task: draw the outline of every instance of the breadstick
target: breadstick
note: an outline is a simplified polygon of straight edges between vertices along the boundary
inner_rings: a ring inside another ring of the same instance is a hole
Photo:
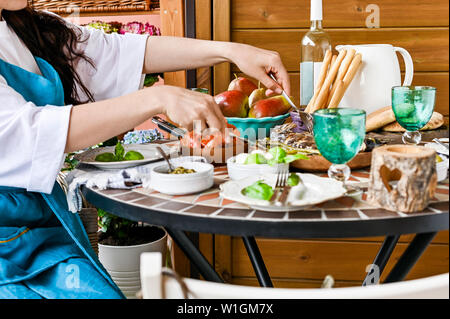
[[[337,57],[337,55],[333,55],[332,58],[329,69],[330,71],[336,61]],[[330,98],[329,94],[331,93],[328,91],[326,93],[326,99],[327,101],[329,97]],[[326,108],[326,105],[325,106]]]
[[[335,62],[331,68],[317,97],[311,111],[313,112],[323,107],[324,104],[326,103],[330,87],[334,80],[337,74],[339,68],[347,52],[346,50],[341,50]]]
[[[337,57],[337,55],[333,55],[332,58],[331,62],[330,67],[331,68],[335,62]]]
[[[332,94],[330,91],[330,101],[328,105],[328,108],[334,108],[338,107],[339,103],[341,100],[345,92],[345,89],[343,80],[335,80],[337,81],[333,84],[336,88],[334,93]]]
[[[344,88],[346,91],[348,87],[355,76],[360,67],[362,63],[362,55],[359,53],[354,56],[354,57],[348,69],[348,70],[343,79],[344,84]]]
[[[306,112],[310,112],[310,110],[319,92],[326,77],[330,63],[332,58],[332,54],[331,50],[327,50],[325,54],[325,55],[321,69],[317,83],[315,87],[314,94],[307,106],[305,110]]]
[[[340,79],[335,81],[336,88],[334,93],[330,93],[330,101],[328,105],[329,108],[334,108],[338,106],[345,93],[347,89],[357,72],[359,68],[362,63],[362,58],[361,54],[357,54],[352,60],[348,69],[348,71],[344,76],[343,80]]]
[[[346,74],[351,63],[356,53],[357,52],[353,49],[348,49],[345,57],[339,70],[337,75],[336,80],[331,89],[329,97],[327,103],[327,105],[329,105],[337,87],[337,83],[344,78],[345,74]]]

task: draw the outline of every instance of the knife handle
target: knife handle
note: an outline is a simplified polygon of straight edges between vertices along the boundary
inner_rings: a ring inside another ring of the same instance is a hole
[[[183,137],[186,133],[186,131],[167,121],[158,116],[154,116],[151,121],[158,126],[161,129],[179,138],[179,139]]]
[[[281,204],[281,206],[286,206],[286,204],[291,187],[289,186],[285,186],[287,187],[284,187],[280,196],[278,200]]]

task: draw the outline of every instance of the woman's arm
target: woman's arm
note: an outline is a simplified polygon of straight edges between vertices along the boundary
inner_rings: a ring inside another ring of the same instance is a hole
[[[180,88],[166,85],[147,88],[130,94],[98,102],[80,105],[72,107],[66,144],[65,152],[76,151],[99,143],[133,128],[155,115],[163,113],[167,114],[169,118],[188,130],[192,129],[194,121],[198,121],[201,129],[208,127],[222,131],[226,126],[226,121],[214,99],[209,95]]]
[[[281,90],[280,86],[269,77],[267,73],[273,73],[283,88],[290,94],[290,84],[288,74],[277,52],[261,49],[248,45],[237,43],[213,41],[174,37],[159,36],[157,37],[148,37],[143,72],[144,73],[156,73],[167,72],[211,66],[223,62],[230,62],[236,64],[242,72],[260,81],[270,90],[280,94]]]

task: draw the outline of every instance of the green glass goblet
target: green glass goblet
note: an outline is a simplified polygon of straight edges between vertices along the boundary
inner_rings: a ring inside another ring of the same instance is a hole
[[[434,110],[436,94],[436,88],[427,86],[397,86],[392,88],[392,108],[397,121],[406,131],[402,137],[403,143],[408,144],[419,144],[421,141],[421,133],[418,131],[425,126],[429,122]]]
[[[328,176],[333,179],[341,181],[347,190],[347,195],[353,196],[362,192],[358,187],[351,187],[345,183],[349,179],[351,171],[347,163],[359,153],[365,137],[366,115],[365,111],[359,109],[343,108],[330,108],[319,110],[313,113],[314,123],[314,136],[316,145],[322,156],[332,163],[328,171]]]

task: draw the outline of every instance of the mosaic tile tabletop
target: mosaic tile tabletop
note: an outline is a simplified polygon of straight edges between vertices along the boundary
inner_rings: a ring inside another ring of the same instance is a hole
[[[366,201],[366,194],[369,175],[369,170],[353,171],[349,181],[362,187],[364,192],[359,198],[343,197],[312,206],[305,210],[294,212],[272,212],[258,211],[236,202],[221,198],[220,194],[219,185],[229,179],[226,166],[215,168],[215,183],[213,187],[199,194],[180,196],[165,195],[150,189],[139,188],[131,190],[116,189],[112,190],[93,190],[113,200],[124,202],[131,205],[169,213],[188,214],[210,218],[261,219],[266,221],[273,220],[297,221],[304,220],[328,220],[371,219],[416,216],[422,214],[433,214],[448,213],[449,195],[449,184],[448,179],[438,184],[435,195],[430,204],[424,211],[408,214],[390,211],[370,206]],[[317,174],[324,178],[328,178],[327,174]]]

